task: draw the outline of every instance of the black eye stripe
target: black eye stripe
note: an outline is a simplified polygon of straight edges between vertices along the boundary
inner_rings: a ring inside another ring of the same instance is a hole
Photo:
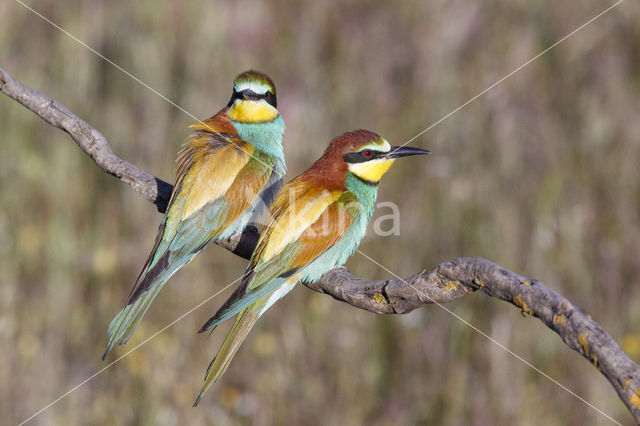
[[[343,159],[348,163],[360,163],[373,160],[379,158],[383,157],[386,153],[369,149],[366,149],[361,151],[348,153],[343,156]],[[364,153],[369,153],[369,151],[372,155],[368,156]]]
[[[263,98],[271,105],[275,108],[277,107],[277,99],[275,93],[268,91],[264,96]]]
[[[246,89],[239,92],[234,89],[232,96],[228,104],[229,108],[233,104],[236,99],[241,99],[246,98],[250,100],[257,100],[264,99],[268,103],[274,107],[277,107],[277,102],[276,95],[269,91],[264,94],[258,94],[249,89]]]

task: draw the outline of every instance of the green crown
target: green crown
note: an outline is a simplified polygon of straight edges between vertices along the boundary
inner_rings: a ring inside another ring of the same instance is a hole
[[[275,86],[272,80],[265,74],[261,72],[253,70],[249,70],[242,73],[237,76],[234,81],[234,88],[238,91],[244,86],[253,86],[255,90],[259,87],[265,90],[260,91],[263,93],[269,90],[272,94],[276,94]]]

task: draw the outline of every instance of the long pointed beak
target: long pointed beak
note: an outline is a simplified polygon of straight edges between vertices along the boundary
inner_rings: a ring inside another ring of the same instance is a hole
[[[411,147],[405,146],[392,146],[390,151],[384,156],[387,158],[398,158],[407,156],[420,155],[427,155],[431,153],[431,151],[418,148]]]

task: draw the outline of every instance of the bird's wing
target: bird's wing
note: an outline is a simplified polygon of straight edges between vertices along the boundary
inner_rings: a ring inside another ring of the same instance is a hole
[[[188,195],[189,200],[183,211],[181,220],[176,229],[176,234],[168,248],[172,253],[187,254],[196,253],[233,224],[243,214],[252,206],[272,175],[273,159],[255,149],[248,143],[240,150],[233,146],[222,148],[223,152],[208,160],[210,163],[198,167],[198,172],[193,175],[193,188]]]
[[[109,341],[105,356],[115,344],[126,343],[160,290],[173,273],[190,261],[197,253],[224,230],[251,205],[269,178],[273,166],[268,158],[255,160],[258,154],[250,144],[238,138],[235,128],[222,125],[216,120],[220,113],[203,123],[191,126],[196,131],[179,153],[177,164],[177,178],[167,212],[160,226],[153,249],[132,290],[127,304],[113,320],[108,331]]]
[[[262,192],[260,193],[261,201],[254,211],[252,213],[249,222],[253,222],[257,221],[260,215],[272,205],[283,184],[283,179],[286,174],[286,167],[283,161],[277,158],[274,158],[274,162],[271,174]]]
[[[241,284],[210,320],[201,328],[200,332],[210,330],[218,324],[241,311],[261,298],[277,289],[300,269],[308,264],[337,242],[344,234],[354,219],[358,206],[351,202],[356,199],[350,192],[337,190],[333,191],[319,190],[299,182],[293,181],[284,187],[274,205],[271,216],[264,230],[246,273]]]
[[[247,167],[252,158],[253,146],[228,134],[199,131],[185,144],[178,157],[177,179],[167,212],[160,226],[153,249],[131,293],[129,303],[133,302],[154,282],[154,277],[165,271],[170,265],[182,266],[187,258],[198,253],[208,242],[228,226],[241,213],[251,204],[269,177],[260,163],[251,167]],[[238,180],[246,181],[246,185],[233,184]]]

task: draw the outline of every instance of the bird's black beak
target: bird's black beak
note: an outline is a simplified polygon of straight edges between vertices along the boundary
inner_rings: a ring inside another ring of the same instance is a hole
[[[420,155],[427,155],[431,153],[431,151],[418,148],[411,147],[405,146],[392,146],[390,151],[384,157],[393,159],[407,156]]]

